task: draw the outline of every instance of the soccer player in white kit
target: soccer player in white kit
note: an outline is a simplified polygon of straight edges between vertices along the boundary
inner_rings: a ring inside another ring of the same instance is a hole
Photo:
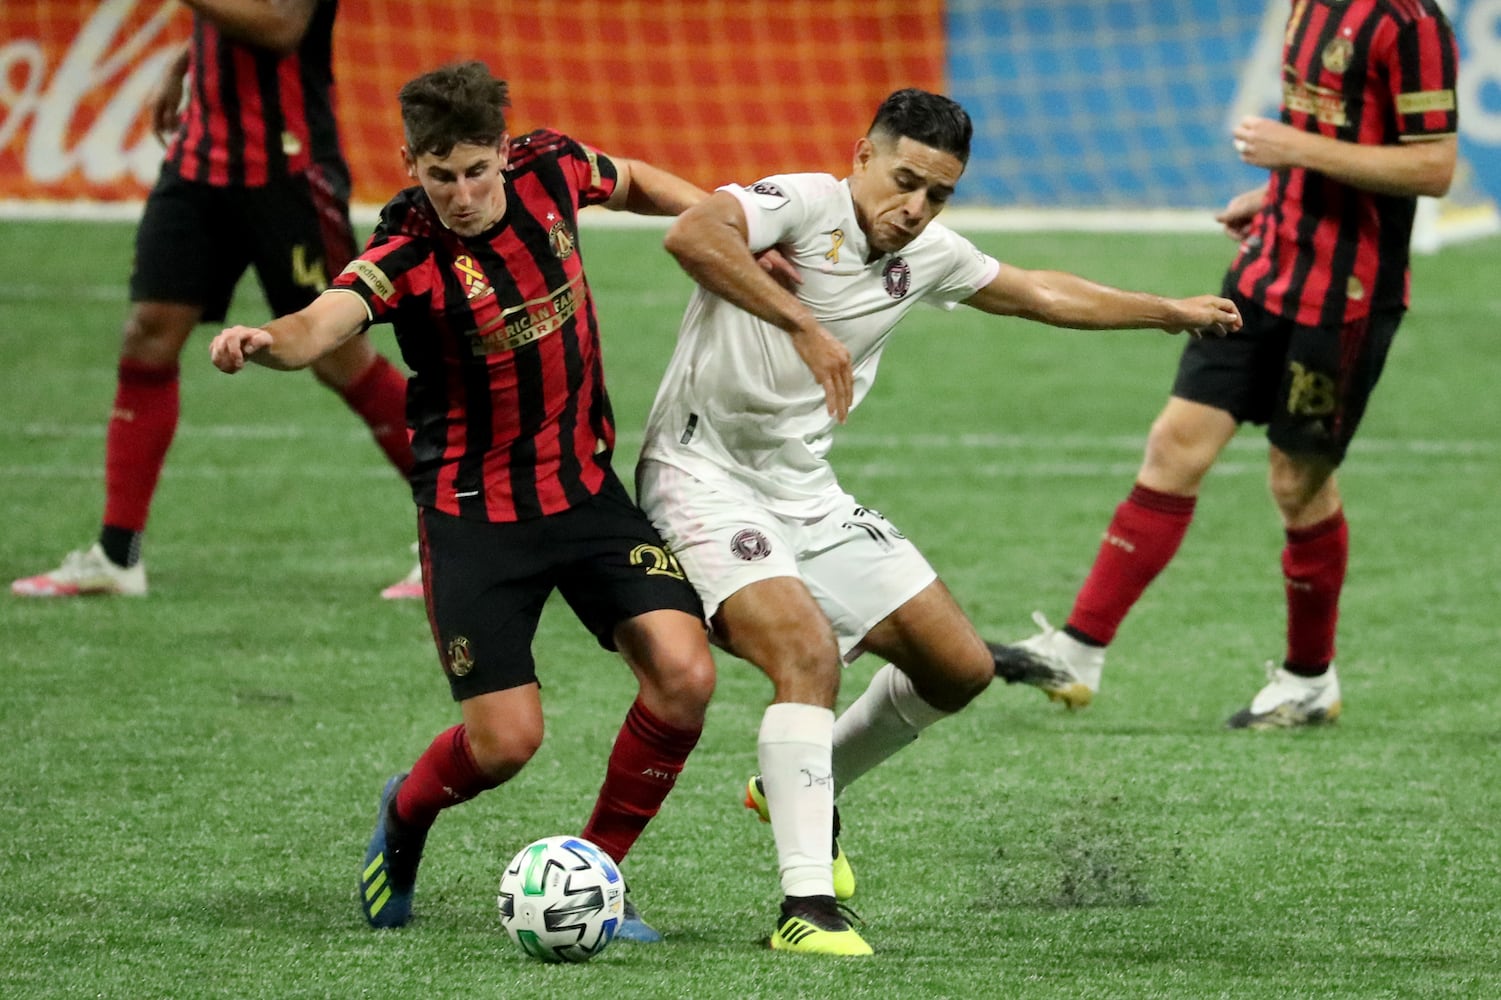
[[[883,516],[842,490],[828,459],[835,428],[871,389],[885,341],[905,313],[921,300],[950,309],[960,302],[991,313],[1081,329],[1155,328],[1171,332],[1222,333],[1241,324],[1233,303],[1214,295],[1176,300],[1104,287],[1073,275],[1005,266],[934,220],[952,194],[967,162],[972,126],[962,107],[941,95],[908,89],[890,95],[855,148],[851,173],[843,181],[826,174],[776,174],[748,187],[728,185],[677,218],[665,245],[697,283],[649,419],[637,476],[637,496],[700,594],[717,643],[766,672],[775,689],[757,739],[760,775],[751,780],[747,802],[772,823],[785,898],[771,947],[815,954],[862,955],[872,951],[835,902],[853,893],[853,873],[831,837],[835,793],[984,691],[996,670],[986,644],[916,547]],[[842,665],[867,650],[888,661],[837,721],[833,713]],[[759,266],[753,254],[775,246],[800,269],[802,282],[789,291]]]

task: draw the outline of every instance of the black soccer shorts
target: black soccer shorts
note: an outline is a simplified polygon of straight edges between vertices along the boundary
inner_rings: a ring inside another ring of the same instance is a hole
[[[1290,455],[1320,457],[1337,466],[1343,461],[1376,385],[1405,310],[1399,307],[1375,311],[1363,319],[1337,327],[1304,327],[1269,312],[1227,287],[1224,294],[1236,302],[1245,324],[1227,337],[1193,339],[1184,348],[1171,395],[1228,411],[1237,421],[1265,425],[1269,442]]]
[[[598,495],[569,511],[524,521],[495,523],[461,518],[428,508],[419,508],[419,539],[426,580],[428,613],[441,662],[456,701],[533,682],[537,678],[532,646],[544,604],[554,589],[560,592],[579,619],[605,649],[614,650],[613,632],[620,623],[653,610],[674,609],[702,618],[699,597],[647,518],[635,505],[612,471]]]
[[[165,165],[148,198],[137,230],[130,293],[132,302],[168,302],[202,306],[204,321],[223,321],[235,288],[247,268],[254,266],[273,316],[296,312],[312,301],[354,256],[356,249],[348,212],[349,178],[342,166],[316,166],[301,175],[279,179],[260,187],[220,187],[182,179],[170,165]]]

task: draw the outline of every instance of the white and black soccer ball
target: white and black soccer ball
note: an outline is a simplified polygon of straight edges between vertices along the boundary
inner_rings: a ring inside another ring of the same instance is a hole
[[[501,876],[497,900],[501,924],[509,936],[528,954],[545,962],[585,962],[606,949],[623,920],[626,888],[622,874],[613,860],[599,846],[576,836],[554,836],[537,840],[518,851]]]

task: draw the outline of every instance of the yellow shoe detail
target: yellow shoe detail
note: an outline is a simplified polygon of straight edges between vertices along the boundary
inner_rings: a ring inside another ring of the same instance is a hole
[[[833,885],[835,898],[842,901],[852,898],[856,890],[856,877],[846,854],[836,840],[834,844],[834,854],[832,862]],[[762,823],[770,823],[769,808],[756,776],[752,776],[747,783],[744,804],[746,808],[755,812]]]
[[[864,956],[873,954],[872,949],[854,929],[848,928],[838,931],[825,930],[800,917],[788,917],[771,937],[770,945],[772,949],[797,953],[845,956]]]

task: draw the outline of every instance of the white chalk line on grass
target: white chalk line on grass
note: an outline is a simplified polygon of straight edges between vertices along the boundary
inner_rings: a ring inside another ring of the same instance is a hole
[[[1063,435],[986,433],[974,432],[887,434],[851,432],[835,435],[835,467],[840,464],[839,455],[862,449],[908,449],[920,452],[951,450],[966,452],[1041,452],[1051,454],[1078,452],[1141,452],[1146,438],[1135,435]],[[307,440],[360,441],[369,439],[364,429],[353,422],[343,427],[323,424],[204,424],[184,422],[176,429],[177,440]],[[1352,447],[1353,454],[1403,455],[1445,457],[1487,457],[1501,454],[1501,441],[1358,438]],[[106,431],[102,423],[29,422],[18,428],[20,438],[100,440]],[[1247,430],[1228,444],[1227,451],[1263,453],[1267,445],[1260,433]],[[639,446],[642,435],[638,430],[619,430],[616,439],[621,445]]]
[[[1124,478],[1136,474],[1143,440],[1131,435],[1032,435],[965,433],[866,434],[852,433],[840,436],[834,457],[835,469],[843,476],[867,479],[994,480],[1025,478]],[[1401,475],[1416,460],[1478,462],[1473,471],[1483,471],[1501,450],[1501,443],[1491,441],[1358,439],[1344,475]],[[310,424],[205,425],[188,423],[178,427],[178,441],[369,441],[362,429]],[[170,479],[196,480],[268,477],[261,463],[196,462],[180,453],[168,462],[163,474]],[[373,448],[368,467],[303,461],[283,473],[288,479],[331,480],[390,479],[391,469],[375,460]],[[1231,457],[1215,465],[1214,476],[1265,475],[1265,441],[1260,435],[1247,433],[1229,442]],[[0,475],[19,480],[93,480],[101,477],[100,466],[71,463],[0,464]],[[103,438],[103,425],[34,423],[21,427],[22,439],[95,440]],[[639,448],[641,434],[633,431],[618,434],[618,443],[628,449]],[[952,462],[928,460],[938,452],[954,453]],[[925,456],[892,460],[892,452]]]

